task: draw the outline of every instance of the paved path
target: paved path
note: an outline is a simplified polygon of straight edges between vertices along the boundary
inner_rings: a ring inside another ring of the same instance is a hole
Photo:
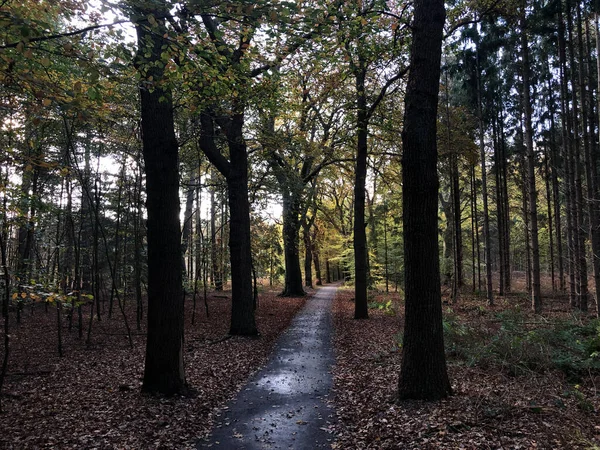
[[[326,403],[331,384],[330,370],[334,360],[331,339],[331,305],[337,286],[321,287],[297,315],[288,329],[280,338],[267,365],[255,375],[223,412],[208,440],[199,442],[198,449],[212,448],[232,450],[279,449],[310,450],[330,447],[333,436],[325,430],[328,424],[333,421],[333,411]]]

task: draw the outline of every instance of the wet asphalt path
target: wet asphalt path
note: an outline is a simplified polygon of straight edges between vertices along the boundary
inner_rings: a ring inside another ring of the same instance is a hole
[[[267,365],[255,375],[221,414],[210,437],[198,443],[197,449],[211,448],[229,450],[279,449],[310,450],[330,447],[333,437],[326,429],[334,417],[333,411],[327,404],[327,397],[332,383],[330,370],[334,360],[331,339],[331,305],[337,286],[327,286],[319,289],[296,316],[288,329],[280,338]]]

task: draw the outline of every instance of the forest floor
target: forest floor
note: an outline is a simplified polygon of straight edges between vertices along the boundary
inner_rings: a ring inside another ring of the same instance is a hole
[[[437,402],[410,401],[397,403],[395,397],[401,360],[402,325],[400,301],[397,294],[372,295],[370,320],[353,321],[353,290],[339,290],[333,309],[335,331],[334,401],[338,416],[335,449],[600,449],[600,374],[597,351],[600,347],[599,321],[570,313],[567,298],[546,298],[546,311],[542,317],[529,314],[529,301],[526,295],[520,294],[497,298],[495,307],[486,306],[484,297],[462,297],[457,305],[444,305],[444,324],[449,373],[455,395]]]
[[[326,431],[335,436],[334,449],[599,449],[600,441],[600,320],[571,312],[566,297],[546,295],[544,315],[531,315],[527,295],[517,293],[496,299],[496,305],[488,308],[483,297],[464,294],[457,304],[444,304],[444,326],[449,373],[455,395],[439,402],[395,402],[395,393],[401,359],[402,329],[402,306],[399,294],[371,294],[370,320],[353,321],[353,290],[341,288],[333,304],[334,358],[332,399],[338,422]],[[58,357],[56,309],[39,304],[24,311],[21,325],[16,325],[11,314],[11,352],[0,417],[0,448],[13,449],[180,449],[193,448],[198,440],[206,438],[225,405],[267,361],[278,338],[306,302],[305,298],[278,298],[274,290],[262,292],[256,320],[262,335],[260,339],[227,338],[230,307],[229,292],[208,295],[209,319],[200,300],[193,326],[191,322],[191,300],[186,303],[186,374],[189,385],[197,391],[194,397],[158,398],[140,394],[145,339],[144,330],[133,330],[133,350],[129,345],[121,315],[95,322],[89,349],[75,327],[69,332],[65,316],[62,323],[64,357]],[[89,309],[83,318],[87,330]],[[515,292],[523,287],[515,283]]]
[[[185,358],[187,383],[196,391],[193,397],[156,398],[140,393],[145,347],[145,330],[135,331],[134,311],[128,321],[133,327],[133,350],[129,345],[121,314],[117,308],[112,320],[104,315],[101,321],[93,324],[91,346],[86,347],[85,338],[79,340],[76,325],[69,333],[66,318],[63,314],[63,357],[58,357],[56,309],[52,306],[47,314],[43,304],[37,304],[34,309],[25,308],[20,326],[11,314],[11,349],[0,418],[0,448],[7,449],[106,449],[173,449],[194,448],[196,440],[206,436],[212,427],[216,411],[237,393],[246,380],[267,361],[277,338],[304,304],[306,298],[279,298],[274,290],[261,292],[257,314],[257,324],[261,333],[260,339],[235,337],[224,339],[228,332],[230,311],[230,292],[212,293],[208,298],[209,316],[207,320],[202,300],[198,301],[195,324],[191,324],[192,302],[188,299],[186,306],[186,327]],[[86,331],[90,315],[87,308],[83,321]]]

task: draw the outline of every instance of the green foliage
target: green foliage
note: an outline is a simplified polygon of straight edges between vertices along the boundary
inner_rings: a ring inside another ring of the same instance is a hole
[[[391,299],[384,299],[382,300],[375,300],[368,303],[369,309],[376,309],[384,311],[387,314],[394,316],[396,315],[396,312],[393,303]]]
[[[584,325],[573,319],[531,323],[531,319],[515,309],[497,313],[491,322],[475,325],[467,324],[449,309],[445,315],[443,322],[446,348],[448,355],[464,362],[468,365],[499,368],[513,375],[521,375],[531,371],[540,373],[550,370],[560,370],[574,380],[592,371],[600,370],[600,322],[597,318]]]

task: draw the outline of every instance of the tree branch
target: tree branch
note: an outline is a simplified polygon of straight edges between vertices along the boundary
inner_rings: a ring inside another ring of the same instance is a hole
[[[406,67],[398,72],[395,76],[387,80],[383,87],[381,89],[377,97],[370,107],[367,112],[367,119],[370,119],[377,107],[383,99],[391,85],[398,80],[406,75],[409,69],[410,68]]]
[[[0,45],[0,49],[16,48],[20,44],[23,42],[29,43],[36,42],[40,42],[74,36],[98,29],[126,23],[131,23],[130,19],[113,22],[108,24],[101,24],[93,25],[80,29],[69,32],[55,34],[30,38],[25,41],[22,40],[17,42],[13,42],[8,44]]]
[[[228,178],[231,167],[230,162],[224,157],[215,144],[215,131],[212,116],[207,112],[203,112],[200,114],[201,128],[199,143],[200,147],[209,160],[225,178]]]

